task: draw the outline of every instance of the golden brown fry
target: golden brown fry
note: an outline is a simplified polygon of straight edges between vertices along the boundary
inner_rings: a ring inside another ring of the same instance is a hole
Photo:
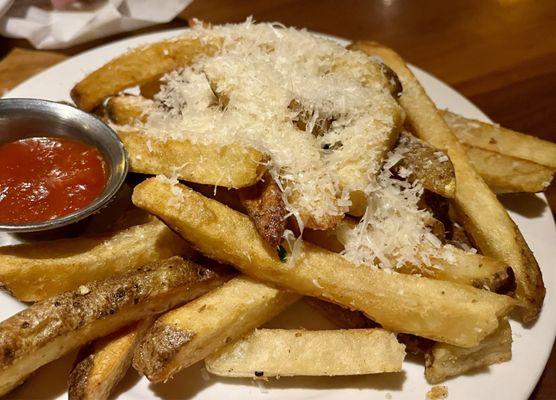
[[[136,48],[114,59],[91,73],[75,85],[71,91],[71,96],[77,106],[85,111],[89,111],[101,104],[104,99],[116,94],[124,89],[148,82],[163,74],[187,65],[194,61],[199,55],[210,55],[215,53],[219,46],[219,42],[205,43],[196,38],[186,37],[179,37]]]
[[[505,262],[512,267],[516,277],[517,287],[515,294],[521,308],[523,321],[527,322],[536,319],[541,309],[545,293],[541,272],[533,255],[516,225],[493,193],[470,164],[466,156],[464,147],[452,133],[433,103],[401,57],[391,50],[373,42],[357,42],[350,48],[360,50],[370,55],[378,55],[396,72],[402,83],[404,91],[399,100],[406,111],[408,120],[419,137],[447,153],[454,166],[456,175],[456,193],[455,202],[461,221],[483,253]]]
[[[202,184],[222,186],[232,188],[244,187],[253,185],[257,182],[264,171],[263,163],[265,156],[253,149],[235,145],[226,145],[222,146],[206,144],[195,144],[187,140],[168,139],[164,141],[156,137],[145,134],[139,130],[119,130],[118,135],[124,144],[129,158],[131,172],[157,175],[160,174]],[[107,112],[113,122],[122,125],[133,125],[140,121],[144,122],[147,117],[151,101],[140,96],[120,95],[111,98],[107,103]]]
[[[450,250],[450,260],[443,258],[433,258],[431,261],[433,267],[424,269],[417,266],[408,266],[401,269],[400,272],[409,273],[420,274],[427,277],[470,285],[477,288],[486,289],[498,293],[507,293],[515,291],[515,277],[512,268],[508,266],[504,263],[489,257],[474,253],[467,252],[456,248]]]
[[[499,328],[476,347],[470,348],[463,348],[440,343],[435,344],[425,355],[425,375],[429,384],[436,384],[442,382],[448,378],[463,374],[471,370],[510,360],[512,355],[511,348],[512,342],[511,327],[507,320],[501,322]]]
[[[153,221],[103,236],[74,238],[8,246],[0,248],[0,285],[18,299],[24,301],[37,301],[74,288],[90,281],[104,279],[115,274],[120,274],[144,264],[177,255],[190,255],[193,251],[183,240],[159,221]]]
[[[495,125],[463,117],[445,110],[440,110],[441,114],[447,124],[458,139],[464,144],[478,148],[525,160],[551,168],[556,170],[556,144],[551,142],[540,139],[533,136],[520,133]]]
[[[168,139],[163,141],[148,136],[139,132],[117,132],[128,153],[131,171],[146,174],[160,174],[197,183],[235,188],[250,186],[256,183],[264,171],[262,163],[264,156],[256,150],[235,145],[220,146],[200,144],[194,144],[189,141]]]
[[[133,125],[139,122],[145,122],[147,118],[149,109],[153,105],[152,101],[144,97],[124,94],[112,97],[107,101],[106,106],[107,115],[112,122],[119,125]]]
[[[203,359],[226,344],[230,343],[262,324],[268,321],[301,297],[297,295],[277,289],[244,276],[240,276],[231,280],[219,288],[175,310],[169,312],[160,317],[136,350],[133,362],[134,367],[154,382],[166,381],[179,371]]]
[[[166,310],[191,300],[222,284],[226,278],[179,257],[175,257],[144,266],[125,275],[88,283],[73,291],[66,292],[35,304],[0,323],[0,395],[5,394],[23,381],[31,372],[94,339],[108,334],[135,321]]]
[[[454,247],[449,250],[449,258],[437,257],[431,259],[432,268],[424,268],[420,265],[408,265],[400,268],[399,272],[407,274],[416,274],[435,279],[449,281],[489,290],[498,293],[508,293],[515,290],[515,277],[511,268],[502,262],[486,256],[469,252]],[[332,232],[310,231],[304,233],[304,237],[310,242],[331,251],[338,253],[343,250],[343,246]],[[347,219],[342,223],[353,225],[354,221]]]
[[[483,149],[464,145],[468,159],[471,164],[495,193],[531,193],[540,192],[546,190],[553,180],[555,170],[542,165]]]
[[[303,300],[340,329],[358,329],[379,328],[380,325],[369,319],[365,315],[359,311],[350,310],[333,303],[310,297],[305,297]],[[402,333],[397,333],[397,340],[406,346],[406,352],[412,354],[424,354],[433,346],[435,342],[424,338]]]
[[[400,136],[398,145],[405,149],[404,156],[393,168],[394,171],[399,173],[402,168],[410,172],[407,178],[410,181],[418,180],[425,188],[446,198],[453,198],[455,194],[456,185],[454,169],[452,164],[449,159],[443,152],[436,149],[425,142],[408,133],[403,132]]]
[[[303,242],[303,253],[290,265],[286,262],[281,262],[275,250],[265,243],[248,217],[201,195],[183,185],[159,178],[152,178],[136,186],[133,196],[133,203],[159,217],[201,252],[213,259],[232,264],[245,273],[263,281],[274,283],[302,294],[325,299],[350,308],[360,310],[387,329],[399,332],[404,332],[466,347],[474,346],[498,327],[498,318],[507,314],[514,305],[511,298],[455,283],[396,273],[388,273],[378,269],[355,266],[339,255]]]
[[[208,357],[205,361],[206,368],[211,373],[222,376],[233,377],[249,377],[258,378],[292,376],[321,376],[358,375],[401,371],[402,362],[405,356],[404,345],[398,343],[394,334],[381,329],[328,330],[317,331],[271,329],[256,329],[252,334],[228,346],[221,351]]]
[[[130,365],[134,349],[147,330],[152,324],[154,319],[149,317],[144,320],[136,322],[114,333],[93,342],[83,347],[80,351],[68,379],[68,400],[99,400],[108,399],[111,392],[125,375]]]
[[[242,204],[263,238],[272,246],[276,247],[281,243],[284,232],[286,228],[286,219],[288,212],[282,198],[282,192],[268,172],[258,183],[250,187],[242,189],[238,191],[239,197]]]

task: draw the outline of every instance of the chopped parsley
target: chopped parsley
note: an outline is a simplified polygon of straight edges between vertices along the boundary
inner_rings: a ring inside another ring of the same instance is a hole
[[[281,262],[286,262],[287,258],[287,252],[285,248],[281,245],[280,244],[277,248],[277,253],[279,257]]]

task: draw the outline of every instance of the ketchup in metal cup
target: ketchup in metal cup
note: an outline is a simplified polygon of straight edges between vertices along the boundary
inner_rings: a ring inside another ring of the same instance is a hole
[[[70,214],[85,207],[95,200],[103,192],[107,179],[106,164],[99,150],[72,139],[48,137],[33,137],[0,144],[0,223],[20,223],[41,222]]]

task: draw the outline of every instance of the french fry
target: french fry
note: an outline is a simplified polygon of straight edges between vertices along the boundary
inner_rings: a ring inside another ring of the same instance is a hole
[[[239,190],[238,192],[240,200],[250,216],[262,237],[272,246],[278,246],[281,242],[286,226],[288,212],[284,203],[280,189],[268,173],[258,183],[253,186]]]
[[[397,146],[401,146],[405,149],[404,156],[394,167],[394,172],[399,172],[401,167],[411,172],[407,178],[410,181],[418,180],[425,188],[446,198],[453,198],[455,194],[455,190],[456,186],[454,170],[449,158],[442,152],[436,149],[425,142],[408,133],[402,132]]]
[[[526,323],[537,318],[543,303],[545,291],[541,272],[535,259],[519,230],[497,198],[470,164],[466,156],[464,147],[452,133],[433,103],[401,57],[391,50],[373,42],[357,42],[350,48],[362,51],[370,55],[378,55],[396,72],[402,83],[404,90],[399,99],[401,105],[405,108],[408,119],[417,135],[434,146],[446,152],[453,164],[456,175],[456,190],[455,203],[461,220],[464,226],[484,254],[500,260],[511,266],[515,274],[517,286],[515,294],[522,312],[522,320]]]
[[[344,329],[356,329],[379,328],[380,326],[373,321],[367,318],[363,313],[347,309],[336,304],[325,301],[316,298],[306,297],[303,300],[327,319],[339,328]],[[405,349],[407,353],[419,355],[424,354],[436,343],[428,339],[423,338],[408,334],[400,333],[397,336],[397,340],[401,343],[405,345]]]
[[[122,94],[123,95],[114,96],[109,99],[106,104],[106,111],[109,119],[116,124],[121,125],[134,125],[138,122],[145,122],[147,118],[149,109],[152,105],[154,103],[150,100],[141,96],[137,96]]]
[[[475,147],[464,145],[470,163],[495,193],[531,193],[540,192],[546,190],[553,180],[555,170],[545,166],[528,161]]]
[[[215,54],[219,47],[219,42],[205,43],[196,38],[186,37],[179,37],[136,48],[114,59],[91,73],[72,88],[71,96],[76,105],[81,109],[89,111],[101,104],[104,99],[115,94],[127,88],[146,83],[163,74],[187,65],[194,61],[198,56]]]
[[[495,259],[475,253],[468,252],[455,247],[448,249],[449,258],[437,257],[431,258],[431,268],[423,268],[419,265],[407,265],[400,268],[399,272],[407,274],[419,274],[429,278],[454,282],[488,290],[498,293],[507,293],[515,290],[515,277],[512,269],[504,263]],[[331,232],[309,231],[304,232],[304,238],[310,242],[331,251],[338,253],[343,250],[343,246]],[[354,224],[354,222],[347,219],[342,224]]]
[[[194,252],[182,239],[159,221],[153,221],[103,236],[95,237],[82,237],[8,246],[0,248],[0,285],[20,301],[38,301],[65,291],[71,290],[90,281],[103,279],[116,274],[120,274],[144,264],[177,255],[190,255]]]
[[[264,171],[263,162],[265,158],[261,153],[251,148],[235,145],[226,145],[222,146],[206,144],[196,144],[186,140],[167,139],[163,141],[155,137],[145,134],[140,130],[125,130],[121,129],[117,132],[124,145],[128,154],[131,172],[159,175],[160,174],[202,184],[222,186],[232,188],[247,187],[255,184],[260,178]],[[148,115],[148,109],[152,102],[140,96],[120,95],[111,98],[106,104],[107,113],[113,122],[120,125],[134,125],[138,122],[144,122]]]
[[[176,140],[170,139],[163,141],[148,136],[138,131],[119,131],[118,135],[124,144],[129,157],[130,169],[133,172],[148,174],[161,174],[197,183],[235,188],[250,186],[256,183],[264,171],[263,161],[264,157],[261,153],[253,149],[235,145],[227,145],[223,146],[200,144],[195,144],[185,140]]]
[[[325,299],[352,309],[363,311],[366,315],[389,330],[409,333],[465,347],[473,347],[498,327],[498,318],[507,314],[515,304],[511,298],[455,283],[429,279],[417,276],[386,272],[375,268],[355,266],[337,254],[303,242],[303,253],[290,264],[280,261],[275,249],[265,243],[248,217],[201,195],[183,185],[160,178],[153,178],[136,185],[132,199],[135,205],[146,210],[160,218],[200,251],[210,258],[234,265],[243,272],[260,280],[273,283],[301,294]]]
[[[511,348],[512,342],[511,327],[507,320],[501,322],[499,328],[476,347],[470,348],[463,348],[440,343],[435,344],[425,355],[425,374],[427,381],[431,384],[436,384],[442,382],[448,378],[460,375],[474,369],[511,360],[512,353]]]
[[[477,120],[469,119],[442,109],[441,114],[444,120],[458,139],[464,144],[478,148],[525,160],[551,168],[556,170],[556,144],[551,142],[540,139],[533,136],[520,133],[495,125],[482,122]]]
[[[133,322],[189,301],[222,284],[226,278],[179,257],[174,257],[169,259],[144,266],[125,275],[88,283],[73,291],[63,293],[35,304],[0,323],[0,395],[5,394],[19,384],[33,371],[92,340],[111,333]]]
[[[302,300],[339,328],[344,329],[359,329],[376,328],[380,326],[365,316],[362,312],[348,309],[344,307],[313,297],[306,297]]]
[[[467,252],[456,248],[450,250],[451,256],[449,262],[444,258],[434,258],[431,260],[433,267],[429,268],[419,268],[419,266],[406,266],[401,268],[400,272],[407,273],[420,274],[426,277],[469,285],[477,288],[486,289],[498,293],[508,293],[515,290],[515,277],[512,268],[499,261],[489,257],[474,253]]]
[[[98,339],[82,348],[79,353],[68,379],[68,400],[101,400],[108,399],[111,392],[125,375],[130,365],[134,349],[144,334],[153,322],[153,318],[149,317],[144,320],[136,322],[122,329],[103,338]]]
[[[248,377],[259,378],[293,376],[326,376],[371,374],[401,371],[402,362],[405,356],[404,345],[398,343],[394,334],[380,329],[329,330],[318,331],[271,329],[256,329],[252,334],[226,347],[219,352],[206,358],[205,363],[207,370],[212,374],[229,377]]]
[[[203,359],[212,353],[271,319],[291,304],[299,299],[298,295],[277,289],[244,276],[240,276],[231,280],[219,288],[175,310],[169,312],[160,317],[137,348],[133,361],[134,367],[154,382],[166,381],[179,371]]]

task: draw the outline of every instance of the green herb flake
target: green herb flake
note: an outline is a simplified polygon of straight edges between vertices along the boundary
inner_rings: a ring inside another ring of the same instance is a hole
[[[287,252],[285,248],[281,245],[280,244],[277,248],[277,253],[279,257],[281,262],[285,263],[287,259]]]

